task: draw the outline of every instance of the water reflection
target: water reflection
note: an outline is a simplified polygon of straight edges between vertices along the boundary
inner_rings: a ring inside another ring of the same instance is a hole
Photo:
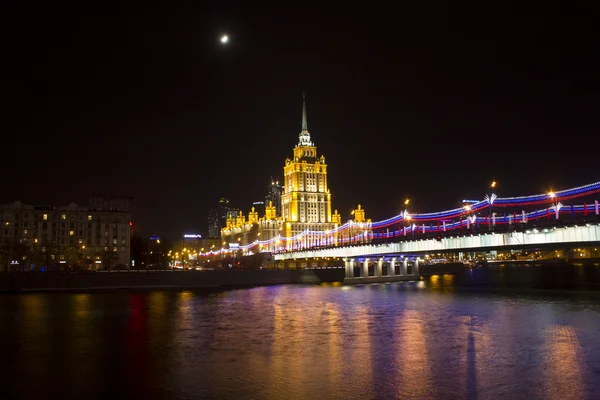
[[[130,394],[137,394],[146,398],[154,398],[153,394],[149,389],[146,383],[154,379],[153,372],[151,368],[153,355],[150,346],[150,336],[148,316],[148,308],[149,296],[142,293],[134,293],[129,295],[129,314],[123,344],[123,380],[127,380]]]
[[[573,299],[564,297],[507,295],[458,291],[451,275],[442,275],[418,282],[344,287],[332,285],[304,286],[285,285],[210,293],[198,291],[162,291],[141,293],[37,294],[5,297],[0,305],[0,341],[5,359],[0,371],[8,383],[1,398],[44,398],[55,395],[65,398],[104,398],[119,397],[153,399],[224,398],[296,399],[433,398],[477,399],[496,398],[600,398],[600,384],[594,376],[600,365],[600,298]]]
[[[362,305],[355,308],[350,316],[350,322],[349,331],[353,333],[346,345],[346,350],[348,353],[348,365],[350,368],[351,381],[347,381],[348,387],[348,391],[359,398],[368,398],[373,392],[373,371],[371,347],[371,342],[373,339],[371,330],[372,322],[368,307]]]
[[[566,325],[550,325],[544,333],[545,341],[544,346],[547,350],[544,362],[544,387],[543,397],[547,399],[580,399],[585,398],[584,387],[582,376],[582,359],[580,352],[581,350],[576,331],[572,326]]]
[[[397,358],[397,366],[396,370],[397,378],[397,387],[396,398],[412,398],[419,399],[435,397],[434,384],[431,378],[430,367],[427,350],[427,340],[425,330],[425,324],[419,312],[415,310],[406,310],[397,320],[395,351]]]
[[[51,352],[52,344],[49,339],[50,333],[50,325],[48,319],[47,296],[42,294],[29,294],[21,297],[16,305],[17,312],[13,314],[14,319],[10,321],[4,321],[0,326],[6,326],[16,324],[17,328],[13,330],[16,337],[0,338],[5,343],[10,347],[15,346],[16,351],[15,358],[17,370],[22,374],[38,377],[37,384],[42,387],[48,387],[50,383],[48,371],[52,361]],[[34,387],[27,385],[15,390],[15,394],[32,397],[37,393]]]
[[[303,365],[303,352],[307,350],[303,345],[304,328],[303,330],[303,315],[299,307],[299,303],[294,302],[294,304],[273,304],[274,318],[271,358],[272,360],[268,368],[269,375],[268,380],[268,392],[269,398],[275,399],[285,397],[285,393],[299,393],[302,382],[295,377],[302,375]],[[292,291],[288,286],[282,289],[283,292]]]

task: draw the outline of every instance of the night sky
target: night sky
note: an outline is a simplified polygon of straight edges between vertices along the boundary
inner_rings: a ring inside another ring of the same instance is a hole
[[[45,8],[5,10],[4,57],[3,91],[6,116],[0,165],[1,181],[0,204],[20,200],[29,204],[66,205],[72,201],[85,206],[87,193],[132,197],[133,220],[144,233],[174,237],[184,232],[206,232],[208,209],[224,196],[247,213],[253,202],[263,200],[271,177],[281,178],[284,162],[299,140],[302,91],[307,93],[308,129],[319,152],[327,158],[333,205],[347,220],[351,209],[360,202],[374,221],[397,214],[408,196],[414,213],[454,208],[461,198],[482,199],[491,180],[498,180],[498,196],[526,195],[564,189],[600,180],[598,169],[600,89],[596,9],[507,7],[501,8],[461,9],[450,5],[419,9],[399,4],[396,9],[244,8],[221,2],[211,8],[92,8],[49,6]],[[223,47],[218,37],[227,32],[231,41]]]

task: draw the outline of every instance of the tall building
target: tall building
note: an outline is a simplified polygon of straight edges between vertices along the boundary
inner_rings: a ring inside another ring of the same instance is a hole
[[[226,221],[231,215],[235,220],[239,214],[239,209],[230,207],[229,200],[225,198],[219,199],[217,208],[209,209],[208,218],[208,238],[221,238],[221,231],[226,225]]]
[[[271,181],[268,187],[268,193],[265,199],[265,204],[264,202],[265,208],[270,203],[275,207],[277,215],[281,215],[282,209],[282,204],[281,199],[283,188],[280,184],[278,180],[271,178]]]
[[[286,237],[294,236],[308,229],[320,231],[333,229],[340,221],[335,217],[336,221],[332,223],[331,204],[331,195],[327,185],[327,166],[324,155],[318,156],[317,147],[312,143],[307,124],[306,101],[303,95],[301,130],[298,143],[293,150],[293,159],[287,158],[285,161],[283,182],[284,188],[281,198],[283,219],[290,223],[286,225]]]
[[[8,205],[0,205],[0,270],[34,270],[63,269],[67,267],[85,269],[103,269],[126,268],[130,267],[130,238],[131,220],[126,199],[108,199],[96,197],[90,199],[90,205],[84,208],[72,203],[66,207],[41,207],[24,204],[18,201]]]
[[[341,216],[335,211],[332,215],[331,196],[327,182],[327,166],[324,156],[317,153],[317,148],[312,142],[307,126],[306,100],[303,95],[301,130],[298,143],[293,150],[293,158],[285,160],[282,192],[277,181],[272,182],[266,204],[264,218],[259,218],[254,206],[246,219],[240,210],[237,216],[230,215],[221,234],[224,242],[233,245],[266,242],[254,251],[272,251],[318,245],[329,245],[338,244],[338,238],[345,241],[352,237],[361,235],[370,229],[370,220],[364,219],[364,210],[359,206],[361,222],[356,218],[357,225],[353,225],[352,232],[345,232],[338,236],[336,229],[341,225]],[[282,238],[294,238],[294,240],[280,240]],[[279,212],[277,204],[282,204]],[[325,232],[320,235],[313,232]]]
[[[220,238],[220,232],[223,227],[221,224],[221,220],[219,217],[219,209],[210,209],[208,213],[208,230],[207,228],[209,238]]]

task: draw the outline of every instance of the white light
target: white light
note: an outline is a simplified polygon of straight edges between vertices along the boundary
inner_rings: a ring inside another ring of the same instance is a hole
[[[220,40],[222,44],[223,43],[224,44],[228,42],[228,40],[229,40],[227,35],[223,35]]]

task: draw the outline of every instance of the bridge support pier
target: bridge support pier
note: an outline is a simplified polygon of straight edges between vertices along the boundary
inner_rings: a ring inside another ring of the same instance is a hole
[[[395,274],[395,262],[396,264],[395,258],[392,258],[389,265],[388,270],[388,275],[390,276],[394,276]]]
[[[412,274],[415,275],[419,275],[419,259],[418,257],[414,259]]]
[[[361,277],[367,277],[369,276],[368,272],[369,268],[368,269],[369,264],[369,260],[370,259],[366,258],[365,259],[363,262],[363,266],[362,270]]]
[[[383,258],[379,258],[377,262],[377,268],[376,266],[375,276],[380,277],[382,276],[382,270],[383,262]]]
[[[352,259],[346,258],[344,259],[345,273],[345,277],[348,278],[353,278],[354,276],[354,260]]]
[[[400,275],[407,275],[407,271],[408,261],[405,257],[402,261],[402,266],[400,271]]]

